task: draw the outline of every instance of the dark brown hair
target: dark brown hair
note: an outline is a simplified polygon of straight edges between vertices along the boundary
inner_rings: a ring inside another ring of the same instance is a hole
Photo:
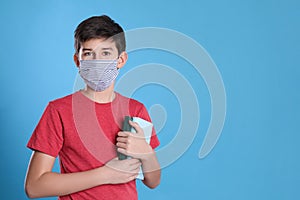
[[[91,39],[97,39],[104,38],[106,39],[111,38],[115,43],[119,54],[126,50],[126,44],[124,32],[122,28],[119,24],[115,23],[111,18],[105,15],[101,15],[103,16],[94,16],[87,19],[81,22],[77,27],[74,33],[74,38],[75,42],[74,46],[75,48],[76,54],[78,54],[82,43],[87,41]]]

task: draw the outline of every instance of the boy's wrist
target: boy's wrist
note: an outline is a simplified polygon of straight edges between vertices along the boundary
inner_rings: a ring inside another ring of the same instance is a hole
[[[144,159],[141,159],[143,171],[143,172],[145,176],[145,173],[153,172],[159,170],[160,168],[157,158],[156,153],[152,148],[152,153],[150,153],[147,155],[142,158]]]
[[[151,150],[149,148],[149,153],[146,153],[142,155],[140,159],[142,163],[149,161],[156,157],[156,153],[150,146]]]
[[[108,167],[104,165],[104,166],[94,169],[96,170],[95,176],[97,181],[97,185],[109,184],[110,180],[109,182],[109,177],[107,176],[108,172],[107,174],[107,169]]]

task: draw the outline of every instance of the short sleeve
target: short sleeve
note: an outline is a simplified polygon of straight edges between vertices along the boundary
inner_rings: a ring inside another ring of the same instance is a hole
[[[152,131],[152,135],[150,141],[150,146],[154,149],[159,146],[160,143],[158,138],[156,134],[155,128],[153,127]],[[147,110],[144,105],[143,105],[139,113],[138,117],[139,117],[143,119],[152,123],[152,122]]]
[[[59,152],[62,147],[63,141],[63,135],[62,130],[63,132],[62,124],[60,116],[58,112],[54,107],[53,103],[50,102],[46,108],[42,116],[31,137],[28,142],[27,147],[33,150],[42,152],[51,156],[56,157],[57,157]]]

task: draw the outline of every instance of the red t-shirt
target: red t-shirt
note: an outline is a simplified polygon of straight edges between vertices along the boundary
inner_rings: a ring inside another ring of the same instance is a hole
[[[95,103],[80,92],[77,92],[73,94],[50,102],[44,112],[27,145],[30,149],[42,152],[55,157],[59,156],[61,173],[68,173],[84,171],[103,166],[107,162],[117,156],[115,146],[117,133],[121,130],[123,120],[126,115],[143,118],[144,120],[151,121],[147,111],[143,104],[135,100],[123,96],[117,93],[115,99],[110,103]],[[72,194],[60,197],[59,199],[64,200],[68,199],[79,200],[111,200],[132,200],[137,199],[136,185],[135,180],[124,184],[103,185]],[[159,145],[159,141],[153,128],[150,144],[154,149]]]

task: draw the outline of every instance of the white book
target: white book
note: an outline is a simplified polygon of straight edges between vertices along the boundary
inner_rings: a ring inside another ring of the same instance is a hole
[[[150,122],[138,117],[133,117],[132,121],[138,123],[139,125],[142,129],[144,133],[146,142],[149,144],[150,144],[150,140],[152,135],[153,124]],[[141,167],[140,169],[139,174],[137,177],[137,179],[143,180],[144,178],[143,172]],[[132,126],[131,131],[131,132],[135,133],[136,132]]]

